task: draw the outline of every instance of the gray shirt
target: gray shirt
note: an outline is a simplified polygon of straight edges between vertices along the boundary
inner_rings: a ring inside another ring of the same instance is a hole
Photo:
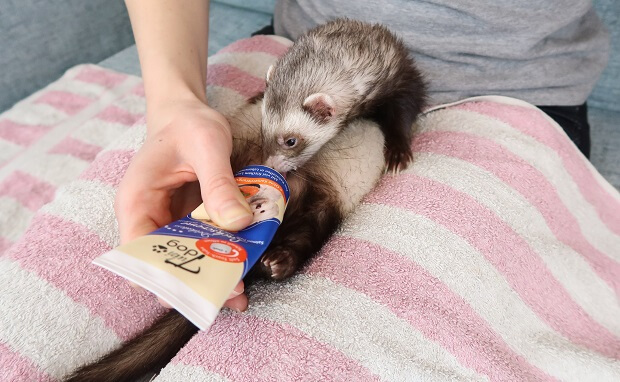
[[[451,102],[471,96],[494,94],[515,97],[537,105],[579,105],[585,101],[607,63],[609,52],[609,35],[593,9],[590,0],[406,0],[375,1],[370,0],[277,0],[274,18],[275,33],[293,39],[311,27],[337,17],[345,17],[384,24],[403,39],[429,82],[433,103]]]

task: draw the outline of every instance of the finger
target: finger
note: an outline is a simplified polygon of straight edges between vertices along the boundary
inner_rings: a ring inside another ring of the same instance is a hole
[[[120,240],[120,244],[124,244],[133,240],[137,238],[148,234],[158,229],[159,225],[152,220],[146,216],[145,216],[138,219],[134,219],[125,226],[119,220]],[[139,209],[134,212],[139,214]]]
[[[115,203],[114,207],[118,224],[121,242],[123,244],[143,235],[147,234],[158,228],[159,228],[151,216],[153,209],[157,209],[158,204],[154,204],[152,209],[148,209],[149,200],[154,198],[148,195],[150,191],[144,189],[140,182],[126,176],[119,188],[115,199]]]
[[[246,295],[245,294],[241,294],[239,295],[226,301],[224,305],[226,307],[232,310],[234,310],[238,312],[242,312],[248,309],[248,299]]]
[[[171,214],[171,219],[174,221],[178,220],[186,216],[196,209],[202,203],[202,199],[200,191],[200,184],[196,181],[193,182],[188,182],[172,193],[170,208]]]
[[[243,293],[244,291],[244,285],[243,281],[240,281],[231,293],[228,298],[229,299],[231,299]]]
[[[220,141],[228,138],[220,134],[219,138],[211,139],[209,145],[209,149],[202,150],[199,159],[194,168],[199,181],[205,209],[207,213],[215,223],[225,229],[236,231],[244,228],[251,223],[253,216],[248,204],[238,188],[233,176],[230,161],[230,153],[225,149],[225,145]]]
[[[144,156],[137,153],[129,167],[119,187],[115,200],[115,210],[122,244],[149,233],[170,222],[170,191],[162,185],[162,179],[165,175],[151,169],[148,161],[149,155]]]

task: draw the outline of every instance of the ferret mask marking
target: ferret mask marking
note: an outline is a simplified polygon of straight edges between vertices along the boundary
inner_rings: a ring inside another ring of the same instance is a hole
[[[264,164],[284,173],[302,166],[328,141],[338,133],[338,127],[333,119],[321,125],[307,112],[300,108],[287,112],[283,117],[269,113],[263,114],[263,156]],[[287,146],[286,142],[291,138],[296,138],[296,144],[292,147]]]

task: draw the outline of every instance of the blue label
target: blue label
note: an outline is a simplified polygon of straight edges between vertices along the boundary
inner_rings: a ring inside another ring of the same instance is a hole
[[[247,228],[237,232],[231,232],[222,229],[209,220],[202,205],[186,217],[171,223],[151,233],[151,235],[164,235],[197,239],[197,249],[207,256],[225,261],[230,247],[226,246],[226,241],[236,248],[240,246],[245,250],[243,263],[244,263],[243,277],[258,260],[268,246],[281,222],[290,194],[287,182],[281,174],[269,167],[258,165],[253,165],[240,170],[235,176],[240,190],[244,195],[253,212],[254,220]],[[211,246],[206,245],[213,242]]]

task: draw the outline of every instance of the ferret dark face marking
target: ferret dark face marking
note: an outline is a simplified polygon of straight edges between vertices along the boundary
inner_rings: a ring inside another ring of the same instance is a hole
[[[263,164],[273,168],[282,173],[297,169],[305,164],[323,145],[337,134],[340,128],[340,121],[335,118],[336,110],[333,99],[329,95],[321,93],[313,94],[300,101],[296,104],[279,98],[271,98],[269,85],[265,92],[262,117],[262,134]],[[284,106],[281,102],[285,102]]]
[[[266,76],[266,86],[263,98],[262,111],[262,133],[263,163],[283,173],[299,168],[305,164],[321,147],[338,133],[343,123],[341,116],[337,114],[338,110],[335,99],[327,93],[301,89],[291,89],[291,92],[281,90],[290,88],[288,71],[281,68],[277,64],[268,69]]]
[[[265,139],[263,135],[263,160],[266,165],[273,168],[282,173],[296,169],[304,163],[302,161],[305,156],[304,152],[308,149],[305,137],[292,133],[285,133],[283,134],[278,134],[274,137]]]
[[[262,139],[263,158],[264,164],[282,173],[297,169],[302,166],[328,141],[336,135],[339,130],[337,126],[333,126],[329,123],[322,124],[314,117],[300,107],[281,116],[271,113],[263,114]]]
[[[295,135],[291,135],[287,137],[283,135],[277,138],[277,142],[282,149],[287,150],[294,150],[298,151],[303,148],[304,144],[303,138]]]

